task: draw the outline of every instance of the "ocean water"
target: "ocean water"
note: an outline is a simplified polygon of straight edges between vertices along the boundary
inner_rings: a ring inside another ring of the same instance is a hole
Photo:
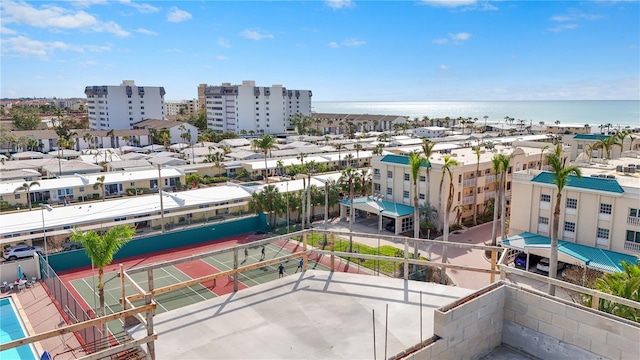
[[[640,127],[640,101],[635,100],[603,101],[583,101],[450,101],[428,102],[342,102],[313,101],[313,112],[324,113],[367,114],[407,116],[411,118],[427,116],[431,118],[441,118],[448,117],[452,118],[465,117],[478,118],[478,122],[484,122],[484,116],[488,116],[487,122],[497,122],[507,117],[524,120],[528,123],[539,124],[542,120],[546,124],[552,124],[559,120],[561,124],[581,125],[590,124],[594,130],[600,125],[609,123],[613,125],[613,129],[630,127]]]

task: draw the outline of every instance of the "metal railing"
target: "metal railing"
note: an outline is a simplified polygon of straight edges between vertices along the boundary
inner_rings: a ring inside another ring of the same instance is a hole
[[[96,316],[91,310],[88,314],[70,292],[55,272],[49,265],[44,257],[39,257],[41,273],[41,277],[50,295],[52,295],[63,313],[66,314],[67,322],[74,324],[90,320]],[[87,353],[93,353],[100,349],[97,348],[102,338],[101,332],[97,326],[85,327],[74,332],[82,338],[82,346]]]
[[[626,250],[632,251],[640,253],[640,243],[628,241],[625,241],[624,248]]]

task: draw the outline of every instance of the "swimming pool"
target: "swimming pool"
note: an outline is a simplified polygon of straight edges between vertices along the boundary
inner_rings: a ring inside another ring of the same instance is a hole
[[[25,337],[27,332],[22,322],[19,317],[18,312],[10,297],[0,299],[0,344]],[[31,345],[24,345],[19,347],[2,351],[0,353],[0,358],[5,359],[27,359],[31,360],[40,358],[36,354]]]

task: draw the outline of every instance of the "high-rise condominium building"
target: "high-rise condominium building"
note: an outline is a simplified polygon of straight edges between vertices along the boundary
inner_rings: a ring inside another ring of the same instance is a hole
[[[205,104],[208,128],[218,132],[231,131],[239,133],[243,130],[249,132],[253,131],[257,134],[271,134],[284,133],[289,125],[289,118],[298,113],[309,116],[311,112],[311,102],[312,92],[308,90],[289,90],[281,85],[273,85],[269,87],[255,87],[255,81],[243,81],[241,85],[232,85],[228,83],[223,83],[218,86],[210,86],[204,83],[198,86],[198,98],[200,105]]]
[[[174,116],[178,115],[185,116],[197,116],[199,110],[198,99],[193,99],[191,100],[165,101],[165,115],[170,116]]]
[[[133,128],[133,124],[146,119],[165,119],[164,97],[165,93],[164,87],[152,87],[136,86],[133,80],[124,80],[120,86],[87,86],[84,91],[87,96],[87,107],[90,130],[109,130],[114,129],[121,130]]]

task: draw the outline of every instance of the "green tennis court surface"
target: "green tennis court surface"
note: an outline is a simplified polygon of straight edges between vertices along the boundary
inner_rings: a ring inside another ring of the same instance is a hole
[[[217,297],[213,291],[222,287],[229,286],[227,278],[218,280],[216,285],[210,289],[200,284],[161,294],[155,297],[157,304],[156,314],[158,314]],[[191,268],[196,267],[199,273],[211,274],[232,269],[233,265],[233,252],[229,251],[199,260],[194,260],[187,263]],[[109,314],[123,310],[119,300],[122,296],[121,281],[116,272],[104,273],[104,289],[106,313]],[[258,285],[278,278],[278,264],[273,264],[241,273],[238,277],[239,282],[247,287]],[[97,289],[98,280],[96,271],[96,275],[70,281],[71,284],[89,306],[97,311],[99,304]],[[153,270],[154,288],[159,288],[187,281],[193,278],[186,274],[175,266],[167,266]],[[238,262],[240,267],[261,262],[263,245],[248,248],[248,253],[246,257],[242,248],[238,252]],[[264,247],[264,259],[267,260],[291,254],[285,247],[267,243]],[[130,275],[141,288],[148,290],[148,280],[146,271]],[[285,275],[294,274],[298,268],[299,258],[284,261]],[[121,320],[108,322],[109,330],[113,333],[120,333],[123,329]],[[323,270],[330,269],[313,261],[309,261],[306,269]],[[125,280],[125,292],[126,296],[137,294],[132,286]],[[133,303],[139,306],[144,302],[140,300]]]

